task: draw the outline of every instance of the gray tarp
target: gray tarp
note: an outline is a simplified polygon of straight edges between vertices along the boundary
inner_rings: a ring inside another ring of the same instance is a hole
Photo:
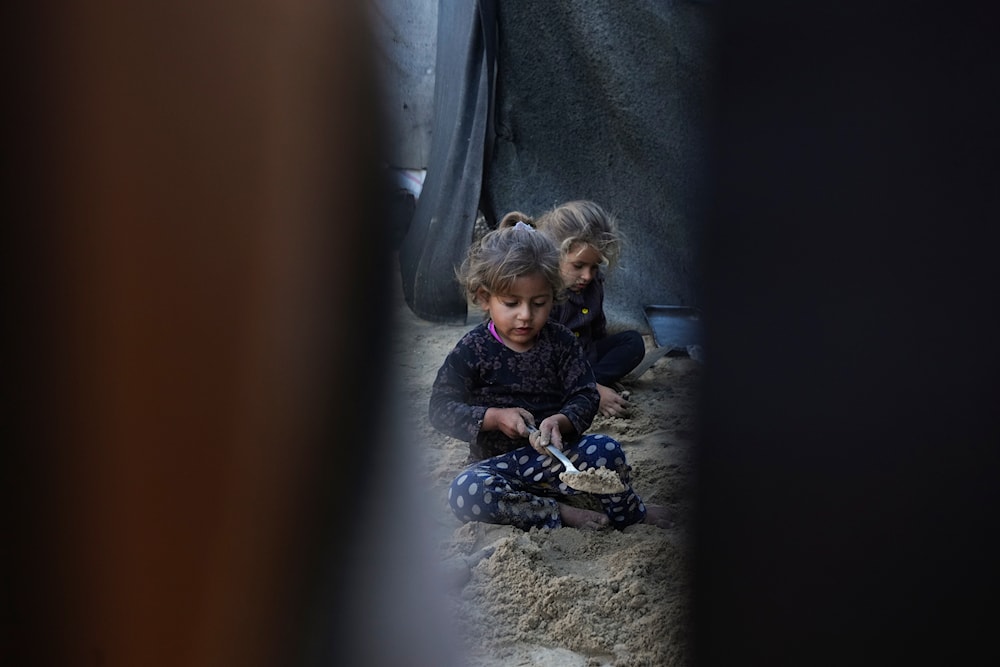
[[[468,247],[477,215],[483,171],[484,146],[491,99],[490,91],[494,66],[493,53],[487,54],[483,37],[484,25],[494,34],[495,22],[484,22],[480,6],[487,8],[486,18],[491,18],[495,3],[489,0],[477,3],[443,0],[439,3],[433,132],[430,159],[420,199],[399,252],[403,291],[406,301],[415,314],[427,320],[465,323],[467,306],[455,282],[453,269]]]

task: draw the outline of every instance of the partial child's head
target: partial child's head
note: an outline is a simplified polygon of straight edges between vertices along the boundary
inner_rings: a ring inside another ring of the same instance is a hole
[[[519,211],[512,211],[503,216],[498,225],[498,229],[515,226],[517,222],[522,222],[534,228],[536,227],[535,221],[531,216]]]
[[[617,264],[621,249],[621,236],[616,220],[596,203],[584,199],[565,203],[543,214],[536,222],[536,226],[553,240],[560,249],[560,266],[563,282],[568,289],[579,291],[595,279],[602,267],[610,268]]]
[[[523,337],[533,338],[543,326],[562,287],[559,252],[549,237],[537,231],[522,216],[515,220],[504,222],[472,246],[457,273],[458,278],[471,302],[481,307],[493,320],[505,341],[517,343]]]
[[[504,217],[497,229],[489,232],[471,247],[457,273],[458,279],[472,303],[482,306],[486,297],[507,292],[516,278],[539,273],[555,294],[562,290],[559,269],[560,254],[550,238],[536,230],[530,217],[516,211]]]

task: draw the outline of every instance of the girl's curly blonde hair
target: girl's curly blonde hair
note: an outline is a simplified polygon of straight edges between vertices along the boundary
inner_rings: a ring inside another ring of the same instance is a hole
[[[623,239],[615,218],[596,203],[588,200],[577,200],[564,203],[542,214],[534,223],[537,228],[551,238],[557,245],[562,255],[568,254],[573,247],[579,244],[592,246],[600,255],[602,259],[601,265],[610,269],[616,265],[620,258]]]
[[[563,289],[560,273],[560,252],[550,238],[535,229],[529,217],[517,212],[504,216],[497,229],[487,233],[470,247],[466,257],[456,271],[456,276],[471,303],[481,305],[483,293],[494,295],[507,293],[518,277],[539,273],[552,288],[553,298],[557,297]]]

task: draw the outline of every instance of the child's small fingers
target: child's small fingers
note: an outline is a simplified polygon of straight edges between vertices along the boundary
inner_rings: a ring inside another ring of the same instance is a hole
[[[529,437],[529,443],[532,448],[536,451],[541,454],[546,454],[548,453],[545,446],[541,441],[541,436],[539,431],[532,431]]]

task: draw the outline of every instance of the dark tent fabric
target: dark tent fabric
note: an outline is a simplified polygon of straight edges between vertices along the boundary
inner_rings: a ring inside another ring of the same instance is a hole
[[[404,299],[417,316],[431,321],[465,323],[468,306],[454,278],[454,269],[469,246],[479,207],[488,121],[490,112],[494,66],[495,3],[491,0],[476,3],[441,0],[438,11],[437,72],[435,80],[433,136],[426,178],[412,219],[399,251]],[[490,39],[483,39],[488,30]]]
[[[435,128],[425,186],[399,254],[404,294],[415,314],[429,320],[464,322],[467,309],[453,274],[471,240],[479,210],[489,225],[515,208],[534,215],[568,199],[594,199],[617,216],[627,241],[623,260],[608,281],[607,306],[610,326],[649,330],[642,308],[651,304],[698,305],[698,233],[707,205],[705,157],[710,106],[711,6],[701,3],[642,0],[612,4],[595,0],[555,0],[543,3],[462,3],[444,0],[439,4],[438,71],[435,96]],[[488,47],[496,36],[496,82],[492,83],[493,54]]]

